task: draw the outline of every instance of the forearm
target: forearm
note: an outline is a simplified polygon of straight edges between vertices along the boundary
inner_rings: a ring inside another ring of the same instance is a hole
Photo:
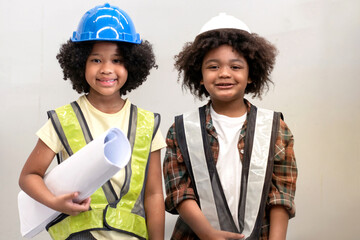
[[[164,232],[165,216],[165,212],[163,195],[162,193],[160,194],[154,194],[150,196],[145,199],[145,208],[149,238],[151,240],[158,240],[156,239],[163,240],[164,238]]]
[[[282,206],[273,206],[270,210],[270,227],[269,240],[285,240],[286,238],[287,229],[289,217],[288,213],[284,207]]]
[[[191,228],[200,239],[209,239],[208,233],[209,235],[213,230],[213,229],[209,222],[204,215],[195,200],[191,199],[188,199],[181,202],[177,209],[181,217]]]
[[[19,184],[21,189],[25,192],[31,197],[37,201],[49,207],[50,208],[54,209],[55,207],[53,204],[55,196],[54,196],[46,186],[44,182],[42,177],[36,174],[26,174],[28,175],[21,176],[19,180]]]
[[[89,198],[85,200],[81,203],[75,203],[72,201],[78,197],[78,193],[72,193],[56,196],[48,189],[44,182],[43,178],[47,169],[55,155],[55,153],[49,148],[48,148],[40,139],[26,162],[20,175],[19,182],[20,187],[25,192],[31,197],[43,204],[57,211],[65,213],[71,215],[76,215],[80,212],[85,211],[89,209],[90,200]]]
[[[146,182],[145,193],[145,197],[144,204],[146,216],[148,232],[150,240],[164,240],[164,235],[165,213],[164,200],[162,184],[161,164],[160,157],[160,149],[151,153],[149,166],[148,173],[148,177]]]

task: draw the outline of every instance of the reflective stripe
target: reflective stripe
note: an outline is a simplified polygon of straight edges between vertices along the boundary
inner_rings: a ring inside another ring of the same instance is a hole
[[[135,138],[131,161],[131,178],[128,192],[122,197],[115,208],[111,206],[107,207],[105,217],[108,225],[113,228],[121,229],[135,234],[147,240],[148,236],[145,219],[142,215],[145,215],[144,211],[143,202],[144,194],[142,190],[146,180],[146,170],[150,153],[151,144],[146,144],[152,141],[154,126],[154,114],[150,112],[138,108],[137,115],[137,122]],[[134,214],[134,212],[141,213],[141,215]],[[121,215],[121,221],[118,220]],[[140,206],[136,204],[140,202]]]
[[[93,209],[90,211],[83,212],[76,216],[67,217],[49,229],[48,231],[51,237],[55,240],[63,240],[69,238],[70,234],[79,232],[84,231],[88,229],[103,229],[103,209],[99,209]]]
[[[204,169],[208,169],[207,166],[204,149],[203,142],[201,141],[202,137],[200,122],[199,111],[184,114],[184,127],[187,145],[193,173],[196,184],[196,188],[200,199],[200,203],[202,211],[210,223],[215,229],[220,230],[220,225],[215,203],[209,172]]]
[[[257,111],[254,138],[252,149],[250,165],[248,179],[246,199],[245,212],[245,216],[244,229],[243,234],[246,236],[250,236],[254,228],[255,224],[259,211],[260,207],[263,188],[265,180],[266,171],[267,167],[271,136],[272,131],[273,121],[274,112],[269,110],[258,108]]]

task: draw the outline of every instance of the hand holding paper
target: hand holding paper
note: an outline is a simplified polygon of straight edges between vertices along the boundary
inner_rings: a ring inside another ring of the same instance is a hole
[[[112,128],[88,144],[55,168],[50,171],[44,178],[44,182],[51,192],[56,196],[69,193],[79,192],[78,201],[80,202],[87,198],[106,182],[116,173],[127,164],[130,159],[131,153],[131,147],[126,137],[120,129],[116,128]],[[60,213],[41,204],[28,196],[25,192],[21,191],[18,196],[18,203],[20,218],[22,235],[26,237],[32,237],[44,230],[45,226],[59,215]]]

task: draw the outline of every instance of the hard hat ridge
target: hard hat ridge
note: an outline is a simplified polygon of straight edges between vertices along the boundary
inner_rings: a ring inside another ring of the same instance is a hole
[[[219,15],[212,18],[207,22],[204,24],[200,31],[198,35],[208,31],[220,29],[228,29],[230,28],[237,29],[245,31],[249,33],[251,33],[251,32],[248,26],[242,21],[234,17],[235,16],[228,15],[225,13],[219,13]]]
[[[126,12],[115,6],[110,5],[109,3],[105,3],[104,5],[100,5],[93,8],[86,12],[81,19],[77,29],[73,34],[71,41],[75,42],[88,41],[119,41],[132,43],[139,44],[141,43],[140,35],[136,32],[135,27],[130,17]]]

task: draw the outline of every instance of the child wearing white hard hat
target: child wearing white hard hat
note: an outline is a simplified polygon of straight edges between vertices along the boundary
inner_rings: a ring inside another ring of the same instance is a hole
[[[297,168],[293,148],[294,138],[280,113],[254,106],[245,97],[245,93],[259,98],[272,82],[270,74],[274,66],[277,49],[264,38],[250,31],[249,27],[239,19],[222,13],[212,19],[203,26],[193,42],[189,42],[175,58],[175,66],[179,72],[179,79],[184,87],[190,90],[192,94],[200,99],[209,99],[208,103],[202,107],[175,117],[175,121],[168,131],[166,156],[163,165],[166,192],[165,207],[168,212],[180,215],[174,229],[172,239],[270,239],[285,239],[288,222],[295,214],[294,200],[297,175]]]

